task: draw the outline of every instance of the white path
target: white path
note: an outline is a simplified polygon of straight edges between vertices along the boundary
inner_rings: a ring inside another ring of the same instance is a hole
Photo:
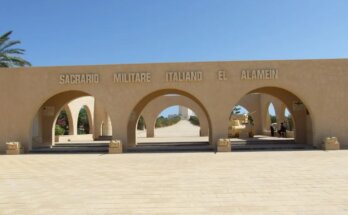
[[[199,137],[200,127],[192,124],[187,120],[180,120],[179,122],[171,126],[160,128],[156,128],[155,131],[155,137]],[[146,135],[146,131],[138,131],[137,134],[138,137],[145,137]]]

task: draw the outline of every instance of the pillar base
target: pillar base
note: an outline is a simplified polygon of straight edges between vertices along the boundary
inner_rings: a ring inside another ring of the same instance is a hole
[[[15,155],[22,154],[24,153],[24,149],[21,144],[20,142],[7,142],[6,145],[7,147],[6,154],[11,155]]]
[[[231,152],[231,143],[229,139],[219,139],[218,143],[217,144],[217,152]]]
[[[112,140],[111,142],[110,140],[109,147],[109,154],[119,154],[123,152],[122,148],[122,144],[121,141],[117,140]]]
[[[340,144],[337,139],[336,137],[328,137],[323,141],[322,148],[325,150],[340,150]]]
[[[15,155],[24,154],[24,149],[19,149],[21,150],[6,150],[6,154],[9,155]]]

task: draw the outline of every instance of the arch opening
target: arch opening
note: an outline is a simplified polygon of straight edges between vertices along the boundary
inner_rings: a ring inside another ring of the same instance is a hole
[[[71,133],[69,125],[70,123],[72,126],[71,114],[68,118],[68,113],[64,108],[59,112],[58,117],[55,124],[55,136],[60,135],[67,135],[71,134]],[[70,121],[69,119],[70,117]]]
[[[182,105],[169,105],[167,99],[157,99],[150,103],[144,110],[141,117],[139,118],[137,126],[137,138],[166,137],[191,137],[208,136],[201,133],[207,134],[206,130],[205,125],[201,126],[199,120],[202,116],[202,113],[196,114],[194,111],[187,107]],[[176,102],[181,103],[182,99],[181,95],[176,97],[171,97],[171,102]],[[144,128],[144,118],[146,118],[147,124],[146,128]],[[162,108],[162,104],[166,106],[165,108]],[[206,122],[202,122],[206,124]],[[139,141],[141,142],[141,138]]]
[[[277,115],[275,109],[275,108],[272,102],[270,102],[268,106],[268,110],[267,114],[268,113],[266,117],[269,119],[268,124],[272,124],[277,122]]]
[[[286,120],[287,128],[289,131],[293,131],[295,130],[295,126],[293,117],[287,107],[286,107],[284,111],[284,116]]]
[[[210,125],[211,127],[210,119],[202,103],[194,96],[186,92],[174,89],[166,89],[154,92],[143,98],[134,108],[130,117],[129,118],[127,130],[128,140],[127,147],[129,148],[134,147],[143,142],[145,137],[148,139],[147,141],[166,142],[203,142],[208,143],[210,139]],[[201,118],[196,116],[197,115],[196,109],[199,109],[201,115],[203,115],[206,121],[206,135],[203,140],[199,140],[189,139],[189,137],[200,138],[200,127],[191,123],[190,120],[201,124]],[[143,132],[143,136],[136,135],[136,128],[141,115],[143,117],[146,125],[146,136]],[[178,128],[182,129],[186,126],[196,129],[196,135],[182,135],[182,131],[177,130]],[[178,112],[176,114],[170,111],[164,116],[162,111],[171,106],[176,106]],[[178,107],[183,107],[190,112],[190,108],[194,113],[188,114],[188,116],[182,116]],[[158,132],[148,132],[151,129],[155,130],[157,123],[157,127],[165,127],[163,128],[157,128]],[[175,124],[172,126],[164,126],[169,124]],[[174,126],[174,133],[170,131]],[[180,134],[176,136],[172,134],[175,133]],[[170,139],[164,139],[166,135]],[[180,137],[185,137],[182,139],[177,139]],[[154,137],[156,139],[149,140]],[[157,139],[161,137],[161,140]],[[179,127],[176,129],[175,126]],[[172,122],[177,122],[176,124]]]
[[[107,118],[108,116],[104,108],[99,106],[96,110],[96,99],[91,95],[82,91],[67,91],[55,95],[46,100],[41,106],[35,116],[32,125],[32,141],[29,147],[30,149],[34,148],[51,147],[59,143],[95,143],[102,134],[102,129],[101,129],[104,118]],[[108,123],[111,123],[110,118]]]
[[[249,112],[245,118],[245,122],[241,119],[231,122],[230,120],[229,131],[229,137],[247,139],[251,141],[271,140],[280,144],[279,140],[286,140],[288,144],[290,140],[292,143],[309,145],[314,146],[312,141],[313,137],[312,121],[309,110],[301,99],[292,93],[284,89],[276,87],[263,87],[251,91],[246,94],[238,101],[237,105],[243,105],[248,108]]]
[[[90,134],[90,125],[92,125],[91,118],[91,114],[90,110],[87,105],[83,105],[80,110],[78,116],[78,121],[77,125],[78,131],[78,135],[89,134]]]

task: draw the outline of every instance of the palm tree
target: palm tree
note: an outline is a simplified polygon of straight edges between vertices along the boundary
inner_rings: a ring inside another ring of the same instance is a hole
[[[13,40],[11,41],[9,37],[11,35],[12,31],[10,31],[0,36],[0,67],[16,67],[31,66],[30,62],[27,61],[18,56],[24,54],[25,50],[23,49],[18,48],[14,48],[15,45],[20,44],[20,40]]]

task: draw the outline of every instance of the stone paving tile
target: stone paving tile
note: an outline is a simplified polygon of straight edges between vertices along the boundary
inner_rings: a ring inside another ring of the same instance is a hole
[[[111,155],[105,154],[27,155],[10,156],[4,155],[0,156],[0,214],[188,214],[289,214],[293,215],[308,214],[348,214],[348,151],[300,151],[294,152],[254,152],[232,153],[151,153]]]

